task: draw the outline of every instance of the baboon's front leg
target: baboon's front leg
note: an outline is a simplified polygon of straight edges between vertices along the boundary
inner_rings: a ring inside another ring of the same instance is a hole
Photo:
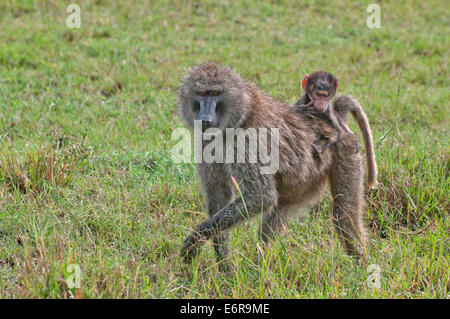
[[[226,251],[222,250],[228,248],[223,240],[226,240],[227,235],[225,234],[230,228],[244,219],[246,214],[244,206],[240,198],[239,198],[221,210],[199,225],[184,242],[181,252],[186,262],[190,262],[190,260],[198,254],[199,246],[200,244],[210,238],[215,238],[215,242],[219,244],[217,251],[222,254]]]
[[[224,169],[223,165],[211,164],[199,164],[197,168],[205,196],[207,213],[211,217],[230,203],[232,196],[231,182],[230,178]],[[228,269],[226,260],[229,254],[229,230],[220,231],[216,236],[213,237],[213,243],[220,269],[224,271]]]
[[[335,226],[337,232],[347,252],[352,255],[363,256],[366,254],[366,233],[363,223],[363,184],[364,174],[362,164],[362,156],[354,151],[357,141],[353,134],[345,134],[335,145],[334,159],[330,177],[331,185],[331,191],[333,198],[332,220]]]
[[[239,187],[242,197],[240,196],[198,226],[194,232],[185,240],[181,252],[188,263],[192,258],[198,254],[199,246],[203,241],[214,237],[238,224],[244,220],[262,212],[262,210],[271,209],[276,204],[277,196],[273,176],[260,174],[259,167],[246,164],[241,164],[231,168],[231,176],[236,176],[236,181],[240,183]],[[222,240],[219,237],[218,241]]]
[[[219,269],[223,271],[228,271],[228,261],[227,261],[229,254],[229,229],[220,231],[216,236],[213,237],[213,243],[219,265]],[[225,186],[220,192],[207,197],[208,216],[212,216],[226,206],[230,201],[232,196],[231,189]]]

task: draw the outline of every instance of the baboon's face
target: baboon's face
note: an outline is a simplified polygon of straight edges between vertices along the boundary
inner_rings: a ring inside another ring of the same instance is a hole
[[[204,129],[211,127],[217,127],[220,121],[220,117],[224,114],[223,113],[224,92],[217,90],[202,90],[198,91],[196,90],[192,95],[192,110],[195,115],[195,119],[201,122]]]
[[[330,102],[331,98],[335,95],[338,85],[338,80],[331,74],[326,72],[318,71],[308,76],[307,83],[306,91],[310,98],[313,102],[313,106],[316,111],[320,113],[327,111],[330,106]]]
[[[245,116],[248,110],[249,98],[242,78],[231,70],[212,63],[205,63],[191,69],[188,75],[185,79],[180,89],[178,103],[179,108],[182,118],[188,126],[193,127],[195,121],[201,121],[203,129],[212,127],[222,129],[236,127]]]

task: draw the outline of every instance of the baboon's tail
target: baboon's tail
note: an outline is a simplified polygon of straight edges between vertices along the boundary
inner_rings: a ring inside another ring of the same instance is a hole
[[[357,122],[362,133],[364,141],[366,156],[368,171],[367,183],[370,188],[375,188],[377,183],[377,167],[375,159],[373,140],[372,134],[367,117],[362,108],[359,102],[350,95],[342,95],[344,96],[339,96],[335,99],[334,104],[335,111],[347,122],[348,112],[349,110],[351,112],[353,117]]]

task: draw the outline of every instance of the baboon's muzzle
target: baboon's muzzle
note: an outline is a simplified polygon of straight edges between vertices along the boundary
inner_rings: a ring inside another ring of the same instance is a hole
[[[202,122],[202,127],[205,129],[211,127],[216,127],[218,123],[217,122],[216,107],[217,103],[216,99],[215,99],[211,97],[206,97],[199,100],[200,107],[199,111],[197,115],[197,120]]]

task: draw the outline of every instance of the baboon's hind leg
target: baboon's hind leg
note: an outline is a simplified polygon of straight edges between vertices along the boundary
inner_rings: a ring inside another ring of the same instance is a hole
[[[286,219],[285,212],[278,207],[274,207],[271,211],[266,211],[263,215],[262,223],[260,227],[259,232],[260,239],[263,244],[266,244],[278,234],[285,226]]]
[[[342,140],[336,143],[334,157],[333,166],[330,176],[330,181],[331,193],[333,198],[332,219],[338,234],[348,254],[359,256],[366,256],[366,240],[367,236],[364,228],[362,211],[363,209],[363,182],[364,176],[361,155],[355,151],[355,146],[357,142],[353,135],[347,135]]]

